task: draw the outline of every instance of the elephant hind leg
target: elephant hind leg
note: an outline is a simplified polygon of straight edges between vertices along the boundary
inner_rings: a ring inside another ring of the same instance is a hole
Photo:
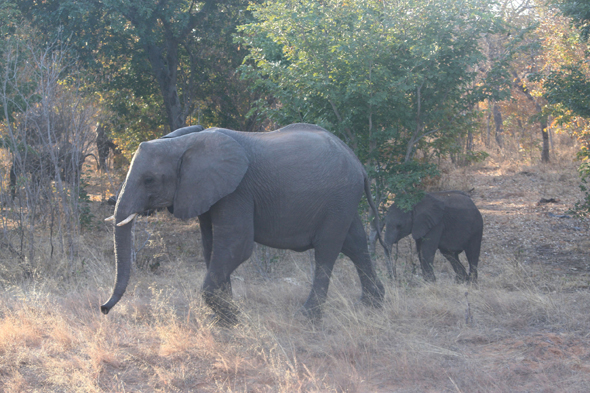
[[[210,214],[211,213],[207,212],[200,216],[199,217],[200,229],[201,233],[201,237],[203,252],[203,256],[208,270],[210,264],[213,244],[213,232],[211,218]]]
[[[376,273],[368,251],[368,245],[364,228],[358,213],[351,224],[342,248],[342,253],[351,259],[354,264],[360,279],[362,290],[361,301],[365,304],[377,307],[381,307],[384,296],[384,288]]]
[[[445,257],[451,264],[456,274],[455,282],[462,283],[467,282],[468,278],[466,270],[462,263],[460,261],[459,257],[460,251],[452,251],[440,249],[441,252]]]
[[[331,276],[332,272],[339,250],[332,247],[315,246],[315,261],[316,261],[312,288],[306,301],[303,306],[303,313],[313,322],[319,322],[322,317],[322,307],[326,300]]]

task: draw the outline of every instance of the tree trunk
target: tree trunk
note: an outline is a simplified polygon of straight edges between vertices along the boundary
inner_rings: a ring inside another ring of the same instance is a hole
[[[171,132],[177,129],[185,126],[185,117],[181,103],[178,96],[177,85],[178,53],[178,41],[170,39],[166,41],[166,55],[164,59],[163,50],[149,43],[145,47],[155,77],[158,82],[166,111]]]
[[[549,163],[550,161],[550,153],[549,136],[547,128],[547,118],[543,116],[542,116],[540,120],[540,126],[542,135],[543,143],[542,152],[542,156],[541,158],[543,163]],[[539,111],[540,113],[540,109],[539,107]]]
[[[489,147],[490,145],[490,136],[491,132],[490,121],[492,116],[492,112],[490,111],[488,111],[487,121],[486,124],[487,128],[486,147]]]
[[[549,137],[547,129],[547,117],[542,115],[542,109],[541,105],[537,102],[528,89],[522,82],[518,75],[513,70],[514,82],[515,86],[527,97],[527,99],[533,103],[539,117],[539,120],[543,143],[542,151],[542,155],[541,159],[544,164],[550,162]]]
[[[474,138],[473,133],[472,131],[468,131],[466,143],[466,152],[471,153],[469,152],[473,152],[474,142]]]
[[[503,148],[503,120],[502,115],[500,109],[497,104],[494,103],[492,110],[495,126],[495,138],[497,143],[500,148]]]

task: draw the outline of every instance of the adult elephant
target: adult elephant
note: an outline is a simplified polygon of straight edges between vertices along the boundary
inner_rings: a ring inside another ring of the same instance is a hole
[[[444,191],[426,194],[420,202],[414,206],[411,211],[405,212],[394,204],[389,208],[385,220],[385,243],[390,251],[392,245],[411,233],[415,241],[424,279],[428,281],[436,281],[433,269],[433,259],[437,249],[449,260],[456,274],[456,282],[470,281],[475,283],[477,279],[477,270],[483,230],[483,220],[479,210],[468,195],[459,191]],[[459,258],[459,254],[464,250],[469,264],[469,276]]]
[[[117,273],[112,297],[100,308],[105,315],[118,302],[125,290],[129,279],[131,255],[131,223],[137,214],[149,209],[169,207],[175,217],[185,219],[198,216],[207,271],[202,290],[204,298],[222,323],[230,325],[236,323],[236,311],[231,299],[231,273],[252,254],[254,242],[271,247],[299,251],[314,249],[316,264],[311,292],[302,310],[312,320],[321,319],[321,307],[326,298],[331,274],[336,259],[341,252],[352,260],[360,278],[363,303],[380,307],[385,291],[376,274],[368,252],[366,236],[357,208],[364,191],[372,209],[376,210],[371,197],[367,175],[362,165],[353,153],[340,139],[318,126],[307,124],[294,124],[276,131],[261,133],[242,132],[219,128],[212,128],[174,138],[158,139],[142,143],[135,154],[115,207],[115,246]]]

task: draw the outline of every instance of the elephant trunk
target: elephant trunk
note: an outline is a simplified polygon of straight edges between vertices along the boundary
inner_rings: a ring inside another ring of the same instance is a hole
[[[101,306],[102,313],[107,314],[114,305],[120,300],[126,289],[130,275],[132,255],[131,256],[132,240],[131,236],[132,223],[128,223],[122,226],[115,226],[114,243],[115,241],[116,277],[113,292],[109,300]],[[128,215],[116,213],[116,222],[120,222],[125,219]],[[119,211],[122,209],[116,209]]]
[[[397,279],[396,265],[397,263],[397,250],[394,257],[392,260],[393,250],[393,246],[395,243],[397,249],[399,239],[396,231],[392,230],[391,228],[387,227],[384,237],[384,241],[385,245],[384,247],[387,251],[386,256],[386,265],[389,279]]]
[[[384,241],[385,245],[391,253],[391,251],[394,243],[398,243],[399,239],[399,237],[395,230],[392,229],[386,226],[386,230],[384,236]]]

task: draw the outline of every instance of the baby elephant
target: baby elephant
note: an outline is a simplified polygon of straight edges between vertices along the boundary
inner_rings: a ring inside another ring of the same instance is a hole
[[[449,260],[456,274],[456,282],[463,282],[468,281],[477,283],[477,268],[480,252],[483,228],[483,221],[479,210],[468,195],[459,191],[429,192],[410,212],[404,212],[394,204],[389,208],[385,221],[386,228],[385,237],[385,244],[391,250],[392,244],[397,242],[411,233],[415,240],[424,279],[434,282],[433,259],[437,249]],[[465,251],[469,266],[469,276],[459,258],[461,251]]]

